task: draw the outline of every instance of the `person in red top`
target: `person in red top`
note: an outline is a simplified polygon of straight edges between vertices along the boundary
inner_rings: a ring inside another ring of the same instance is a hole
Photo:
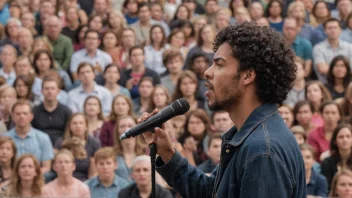
[[[340,108],[335,102],[331,101],[329,102],[323,103],[321,107],[320,108],[320,112],[323,118],[324,122],[325,123],[323,127],[319,127],[310,133],[308,137],[308,143],[314,147],[317,152],[317,154],[316,158],[319,163],[321,161],[320,156],[322,153],[330,149],[330,142],[333,132],[342,118],[342,112]]]

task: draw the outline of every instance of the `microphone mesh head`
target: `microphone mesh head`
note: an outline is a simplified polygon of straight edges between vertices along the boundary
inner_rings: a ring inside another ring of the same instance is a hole
[[[183,98],[182,98],[180,99],[179,99],[173,102],[171,105],[175,111],[175,112],[177,115],[181,115],[187,112],[190,108],[190,106],[187,100]]]

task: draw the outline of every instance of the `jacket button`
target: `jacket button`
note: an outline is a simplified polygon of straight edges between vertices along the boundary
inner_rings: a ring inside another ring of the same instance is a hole
[[[226,153],[229,153],[230,151],[230,149],[226,149]]]

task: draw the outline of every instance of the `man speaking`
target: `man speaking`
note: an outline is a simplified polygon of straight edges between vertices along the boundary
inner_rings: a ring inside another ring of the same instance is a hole
[[[225,197],[262,198],[283,198],[290,197],[301,198],[306,197],[306,186],[304,165],[301,153],[294,137],[278,113],[278,105],[284,101],[295,80],[296,67],[294,61],[294,55],[280,35],[266,27],[260,27],[248,22],[239,25],[226,27],[218,33],[214,42],[214,47],[215,54],[212,66],[205,72],[207,92],[205,94],[208,99],[208,105],[211,110],[223,110],[228,112],[235,126],[223,135],[223,139],[220,163],[210,177],[189,164],[173,147],[167,132],[157,127],[154,133],[148,132],[143,134],[148,143],[156,143],[159,156],[156,161],[156,169],[168,183],[180,193],[182,197],[195,198]],[[159,110],[155,110],[152,114],[145,113],[139,121],[146,120]]]

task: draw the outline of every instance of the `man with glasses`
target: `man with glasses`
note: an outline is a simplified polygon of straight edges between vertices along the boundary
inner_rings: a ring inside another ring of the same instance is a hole
[[[83,62],[86,62],[91,64],[94,68],[95,73],[98,74],[102,72],[107,65],[112,63],[112,59],[110,55],[106,53],[99,49],[98,48],[100,44],[99,32],[98,32],[94,30],[88,30],[85,35],[85,48],[78,51],[73,54],[72,57],[70,67],[70,71],[74,80],[74,81],[78,80],[77,71],[78,65]]]

